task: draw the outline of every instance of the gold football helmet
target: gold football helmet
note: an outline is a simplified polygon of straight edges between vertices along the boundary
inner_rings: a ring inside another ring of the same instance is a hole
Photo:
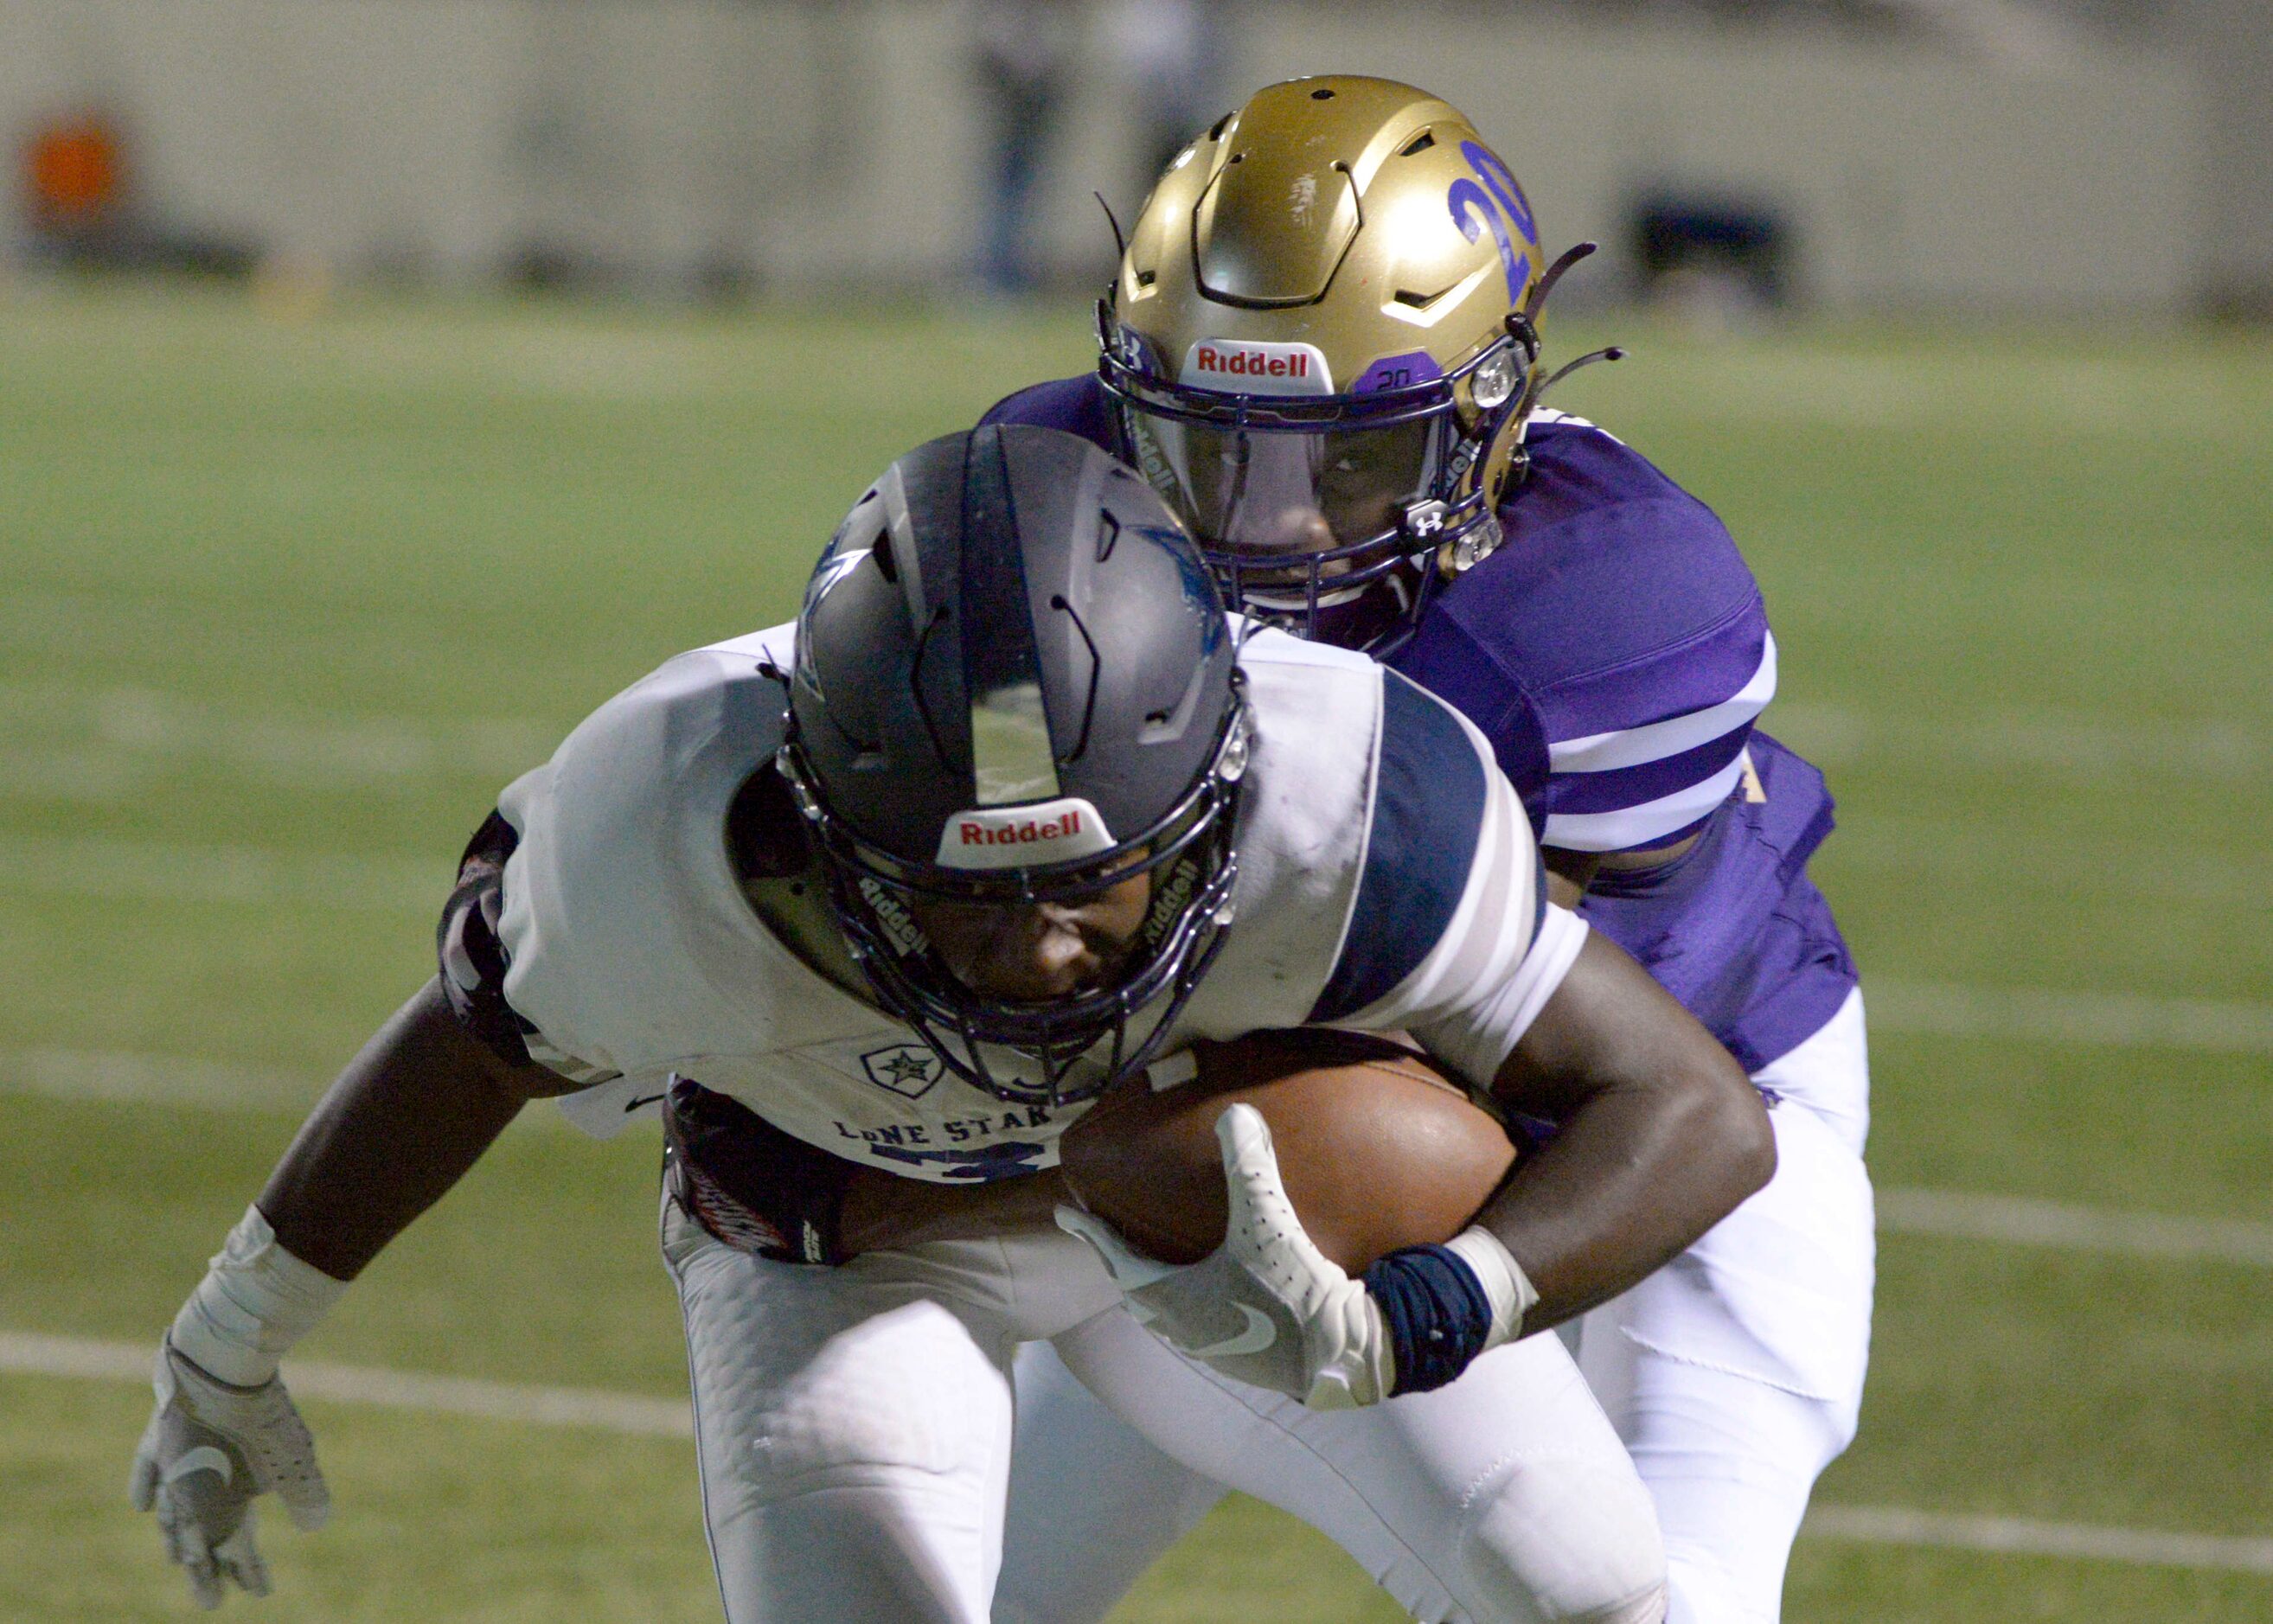
[[[1499,495],[1521,464],[1524,421],[1538,393],[1536,311],[1547,288],[1583,248],[1546,268],[1532,211],[1512,172],[1457,109],[1412,86],[1373,78],[1305,78],[1268,86],[1196,139],[1171,162],[1129,230],[1111,298],[1099,303],[1100,369],[1124,453],[1189,525],[1234,605],[1306,634],[1377,646],[1412,622],[1435,587],[1497,546]]]

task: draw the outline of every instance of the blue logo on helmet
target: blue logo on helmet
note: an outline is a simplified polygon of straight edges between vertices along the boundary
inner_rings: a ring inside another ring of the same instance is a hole
[[[1456,180],[1447,191],[1447,205],[1452,219],[1468,242],[1477,242],[1484,229],[1490,229],[1502,263],[1510,303],[1519,304],[1532,270],[1527,251],[1519,251],[1509,231],[1510,222],[1527,241],[1535,238],[1535,224],[1526,198],[1505,165],[1480,142],[1464,141],[1460,146],[1475,178]]]

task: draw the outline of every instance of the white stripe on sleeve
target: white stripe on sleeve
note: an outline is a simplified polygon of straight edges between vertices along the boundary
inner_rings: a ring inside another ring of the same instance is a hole
[[[1557,774],[1603,772],[1634,767],[1680,754],[1752,722],[1774,698],[1777,677],[1777,651],[1772,633],[1766,635],[1761,660],[1754,673],[1735,696],[1718,704],[1640,727],[1593,735],[1549,745],[1551,770]]]
[[[1566,973],[1586,933],[1574,913],[1542,904],[1538,890],[1544,879],[1529,824],[1512,788],[1490,760],[1488,745],[1464,716],[1460,724],[1487,765],[1485,804],[1467,886],[1440,939],[1415,969],[1388,993],[1348,1019],[1347,1025],[1376,1029],[1406,1029],[1472,1084],[1489,1089],[1504,1059]]]
[[[1742,777],[1746,758],[1741,751],[1737,759],[1712,777],[1666,797],[1634,806],[1605,812],[1549,815],[1542,843],[1557,849],[1586,852],[1616,852],[1646,847],[1703,819],[1730,794]]]
[[[1526,819],[1507,780],[1489,763],[1482,819],[1466,888],[1444,934],[1420,963],[1387,995],[1354,1017],[1357,1023],[1383,1029],[1402,1026],[1445,1005],[1463,1000],[1476,986],[1495,984],[1514,971],[1530,941],[1539,869]]]
[[[1532,852],[1529,827],[1505,778],[1487,767],[1491,775],[1484,787],[1484,825],[1475,837],[1475,861],[1468,871],[1468,886],[1438,942],[1382,1004],[1395,1008],[1399,1025],[1466,996],[1479,985],[1493,985],[1512,973],[1530,945],[1539,860]]]
[[[1575,912],[1550,903],[1545,909],[1541,926],[1515,974],[1492,987],[1479,989],[1482,995],[1473,1003],[1409,1028],[1425,1049],[1478,1087],[1489,1089],[1513,1048],[1565,979],[1587,937],[1588,928]]]

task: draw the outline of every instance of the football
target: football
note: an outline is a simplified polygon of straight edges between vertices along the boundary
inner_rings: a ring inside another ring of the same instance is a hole
[[[1517,1149],[1499,1122],[1426,1057],[1387,1038],[1325,1028],[1254,1033],[1235,1041],[1196,1044],[1197,1076],[1155,1092],[1140,1080],[1106,1096],[1063,1135],[1061,1150],[1065,1183],[1083,1206],[1116,1228],[1134,1248],[1167,1262],[1193,1262],[1222,1244],[1227,1220],[1227,1191],[1214,1124],[1235,1101],[1253,1104],[1269,1124],[1287,1194],[1313,1240],[1326,1255],[1353,1274],[1399,1246],[1445,1242],[1467,1226],[1512,1170]]]

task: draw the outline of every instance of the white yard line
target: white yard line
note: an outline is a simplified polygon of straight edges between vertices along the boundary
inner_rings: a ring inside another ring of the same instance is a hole
[[[2083,992],[2049,989],[1964,987],[1871,977],[1864,983],[1870,1024],[1874,1031],[2023,1040],[2127,1048],[2166,1048],[2273,1056],[2273,1004],[2152,996],[2119,992]]]
[[[0,784],[33,797],[44,773],[58,776],[57,788],[102,797],[148,769],[176,762],[210,761],[265,782],[300,787],[366,786],[465,775],[503,782],[545,759],[574,720],[347,713],[229,706],[145,687],[0,682]],[[2077,708],[1936,709],[1929,715],[1869,711],[1843,704],[1789,701],[1770,706],[1760,725],[1823,764],[1919,760],[1999,773],[2029,768],[2096,777],[2184,776],[2231,782],[2261,780],[2273,773],[2273,733],[2258,722],[2237,718],[2140,720]]]
[[[1956,1190],[1887,1186],[1877,1192],[1879,1232],[2151,1258],[2273,1268],[2273,1224],[2181,1217]],[[0,1093],[26,1093],[69,1100],[124,1101],[193,1109],[297,1114],[311,1106],[326,1085],[321,1078],[195,1059],[124,1052],[35,1048],[0,1051]],[[559,1111],[541,1104],[521,1114],[514,1131],[574,1132]]]
[[[1842,823],[1827,847],[1818,878],[1843,891],[1849,875],[1864,872],[1880,881],[1993,894],[2001,902],[2061,912],[2082,903],[2096,909],[2134,908],[2145,874],[2152,873],[2152,894],[2157,904],[2184,902],[2228,918],[2238,914],[2252,921],[2273,910],[2273,859],[2262,851],[2157,844],[2142,825],[2142,838],[2120,830],[2103,830],[2089,838],[2062,832],[2059,863],[2044,862],[2044,842],[2024,823],[1992,824],[1873,811],[1867,816]]]
[[[413,910],[437,916],[454,878],[454,852],[441,851],[414,857],[321,855],[248,847],[191,845],[86,837],[12,834],[0,843],[0,892],[117,901],[243,904],[275,904],[347,909]]]
[[[94,775],[95,786],[129,767],[202,761],[218,764],[262,781],[299,786],[373,786],[409,778],[471,775],[503,782],[548,758],[566,727],[535,719],[475,716],[452,718],[239,708],[141,687],[96,688],[66,684],[0,684],[0,762],[15,756]],[[29,780],[27,769],[11,777]]]
[[[1936,1237],[2166,1260],[2202,1261],[2273,1269],[2273,1224],[2232,1220],[2190,1218],[1960,1191],[1891,1186],[1876,1192],[1878,1228],[1880,1233]]]
[[[1986,1516],[1934,1514],[1898,1508],[1818,1505],[1809,1513],[1803,1535],[1900,1545],[2170,1566],[2194,1569],[2273,1574],[2273,1540]],[[629,1436],[679,1440],[692,1437],[690,1410],[685,1401],[588,1388],[564,1388],[412,1373],[379,1368],[293,1361],[285,1373],[296,1395],[326,1401],[531,1425],[584,1428]],[[0,1371],[19,1374],[141,1383],[149,1380],[152,1350],[149,1345],[0,1330]]]
[[[1802,1536],[1989,1553],[2104,1560],[2194,1569],[2273,1575],[2273,1538],[2209,1535],[1999,1516],[1935,1514],[1899,1508],[1818,1504],[1809,1511]]]
[[[195,1059],[131,1052],[38,1047],[0,1052],[0,1092],[26,1093],[68,1100],[114,1101],[237,1111],[300,1111],[311,1105],[326,1084],[319,1078]]]
[[[295,1394],[340,1403],[362,1404],[536,1425],[584,1427],[637,1436],[682,1438],[693,1435],[687,1402],[603,1390],[545,1387],[399,1372],[383,1368],[292,1361],[285,1373]],[[0,1369],[15,1373],[147,1382],[151,1374],[153,1347],[85,1338],[0,1330]]]
[[[18,834],[0,843],[0,893],[120,901],[253,905],[269,903],[339,909],[435,913],[447,893],[453,869],[446,853],[411,856],[323,855],[242,846],[191,845],[92,837]],[[1872,977],[1866,983],[1872,1026],[1879,1032],[2023,1040],[2125,1048],[2163,1048],[2273,1056],[2273,1004],[2106,992],[1972,987]]]
[[[0,1094],[32,1094],[57,1099],[123,1102],[210,1111],[297,1115],[307,1111],[326,1089],[330,1079],[311,1074],[288,1073],[191,1058],[122,1051],[35,1047],[0,1051]],[[521,1113],[510,1130],[577,1131],[551,1104],[540,1103]]]
[[[2074,709],[1955,710],[1937,707],[1928,715],[1867,712],[1846,705],[1787,702],[1770,706],[1759,725],[1822,766],[1879,760],[1921,760],[2001,773],[2033,769],[2100,777],[2146,778],[2171,775],[2232,782],[2261,779],[2273,769],[2273,738],[2262,726],[2236,718],[2137,720]]]

